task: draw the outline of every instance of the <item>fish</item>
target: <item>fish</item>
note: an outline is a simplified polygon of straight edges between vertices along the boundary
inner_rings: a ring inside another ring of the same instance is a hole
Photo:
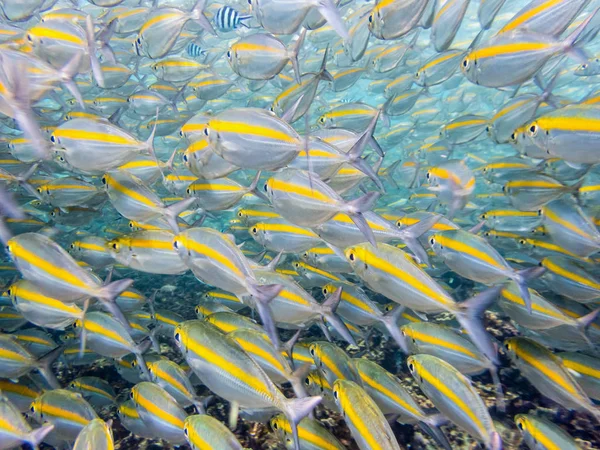
[[[515,418],[515,422],[529,448],[551,448],[557,445],[561,448],[578,448],[579,446],[574,439],[559,427],[546,419],[529,414],[518,414]]]
[[[27,444],[35,447],[41,443],[49,433],[53,431],[55,425],[48,423],[35,429],[31,427],[16,407],[5,395],[0,396],[0,417],[2,420],[0,430],[0,435],[2,438],[2,449],[9,449],[22,444]]]
[[[383,414],[371,397],[356,383],[350,380],[339,379],[334,382],[333,389],[333,394],[337,404],[341,411],[345,420],[349,427],[356,442],[361,450],[374,449],[401,449],[392,431]]]
[[[436,407],[452,421],[469,432],[471,436],[484,443],[486,448],[495,449],[503,448],[501,438],[495,428],[486,406],[479,395],[472,386],[469,380],[449,363],[434,356],[421,354],[409,356],[407,362],[409,370],[423,391]]]
[[[73,448],[79,450],[86,449],[93,445],[96,448],[107,450],[114,448],[114,440],[111,427],[112,423],[110,422],[105,422],[101,419],[98,418],[91,421],[81,430],[74,444]]]
[[[282,411],[292,424],[295,448],[299,450],[299,440],[297,430],[297,424],[322,400],[319,396],[296,399],[286,399],[264,372],[241,348],[234,340],[225,336],[214,326],[201,321],[186,321],[176,327],[174,336],[178,346],[190,366],[203,382],[214,392],[241,406],[256,408],[273,406]]]
[[[221,422],[207,415],[191,415],[185,418],[183,429],[187,441],[193,450],[198,450],[207,446],[210,448],[218,448],[230,450],[240,450],[243,448],[232,432],[225,427]]]

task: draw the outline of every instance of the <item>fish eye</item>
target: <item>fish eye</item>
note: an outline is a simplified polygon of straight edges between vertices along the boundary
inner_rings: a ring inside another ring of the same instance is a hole
[[[32,413],[35,413],[35,406],[33,405],[31,405],[30,410]]]
[[[197,306],[195,308],[195,313],[198,314],[200,313],[200,308],[201,307]]]
[[[426,174],[426,178],[429,180],[431,177],[431,173],[428,171]]]
[[[189,196],[191,194],[191,190],[188,188],[187,190],[186,188],[186,192]]]
[[[587,69],[588,65],[586,64],[582,64],[581,67],[583,70]]]
[[[118,245],[117,243],[113,243],[112,246],[112,248],[116,250],[118,249]]]
[[[130,393],[130,397],[133,401],[134,397],[134,394],[133,389]]]
[[[522,432],[525,428],[524,423],[521,421],[517,421],[517,426]]]
[[[185,426],[183,432],[184,430],[184,435],[187,436],[188,436],[189,433],[188,430],[187,426]]]
[[[488,214],[484,213],[480,215],[480,217],[482,220],[486,220],[487,219],[487,215]]]
[[[335,399],[338,400],[339,398],[338,390],[336,389],[334,389],[333,394]]]
[[[207,136],[209,136],[209,130],[207,126],[204,130],[204,134]]]
[[[468,69],[470,62],[469,58],[464,58],[462,64],[463,69]]]
[[[239,218],[243,217],[243,213],[241,211],[237,213],[238,217],[241,217]]]
[[[173,243],[173,247],[176,249],[178,249],[179,245],[178,240],[175,240]]]
[[[51,135],[50,139],[52,143],[55,143],[56,141],[56,139],[54,135]]]
[[[309,349],[309,353],[310,353],[312,357],[315,357],[315,351],[314,347]]]
[[[265,183],[263,187],[264,191],[267,192],[268,192],[268,185]]]
[[[368,19],[369,23],[373,23],[373,14],[370,14]]]
[[[319,122],[321,123],[325,123],[326,120],[324,116],[322,116],[319,118]]]
[[[532,124],[529,128],[529,134],[532,138],[533,137],[537,136],[538,131],[539,127],[538,128],[537,124]]]
[[[141,45],[141,39],[139,36],[136,41],[138,45]]]
[[[230,50],[228,51],[227,52],[227,58],[231,59],[232,54]]]
[[[348,256],[349,260],[351,261],[355,261],[355,255],[354,253],[350,253]]]
[[[37,192],[41,194],[42,192],[42,188],[37,188]]]
[[[11,296],[12,295],[12,291],[10,287],[6,292],[8,296]]]
[[[522,245],[526,244],[526,240],[525,239],[521,239],[520,238],[519,243]]]
[[[253,227],[252,229],[252,233],[255,234],[257,234],[257,230],[258,231],[256,227]]]
[[[102,184],[106,185],[107,183],[106,177],[104,175],[101,180]]]
[[[325,287],[322,289],[322,293],[325,295],[327,295],[328,291],[327,287]]]
[[[178,342],[180,342],[180,333],[176,333],[174,336],[174,339]]]
[[[415,368],[413,363],[409,363],[408,367],[410,371],[410,372],[414,372],[414,370]]]
[[[74,249],[75,247],[76,246],[72,243],[70,246],[71,249]]]
[[[188,158],[186,154],[184,154],[183,157],[183,161],[186,162],[188,161]]]
[[[306,377],[305,380],[304,379],[306,385],[309,386],[310,386],[311,382],[310,378],[308,377]]]
[[[296,269],[300,268],[300,265],[297,261],[295,264],[294,262],[294,266]]]
[[[419,79],[418,78],[420,77],[420,73],[418,70],[415,74],[415,78]]]
[[[430,238],[430,241],[429,241],[431,245],[435,245],[435,238],[434,237]]]

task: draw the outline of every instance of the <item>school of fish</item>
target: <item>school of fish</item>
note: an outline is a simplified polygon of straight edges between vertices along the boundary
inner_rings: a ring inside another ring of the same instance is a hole
[[[98,450],[139,448],[115,436],[196,450],[264,448],[247,430],[267,430],[270,441],[291,450],[438,448],[528,448],[532,450],[579,449],[600,423],[600,103],[600,0],[230,0],[0,0],[0,237],[6,249],[0,267],[0,450],[28,447]],[[513,391],[516,385],[533,400],[525,411]],[[583,419],[583,428],[560,419],[562,411]]]

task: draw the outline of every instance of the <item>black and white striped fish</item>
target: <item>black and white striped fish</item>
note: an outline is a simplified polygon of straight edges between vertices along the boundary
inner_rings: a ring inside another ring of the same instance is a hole
[[[202,56],[203,56],[207,53],[204,49],[194,42],[190,42],[186,48],[186,53],[187,51],[188,56],[196,58]]]
[[[243,22],[253,17],[250,15],[241,15],[238,11],[233,8],[229,6],[224,6],[219,9],[214,17],[214,23],[217,29],[224,32],[233,30],[241,26],[248,26]]]

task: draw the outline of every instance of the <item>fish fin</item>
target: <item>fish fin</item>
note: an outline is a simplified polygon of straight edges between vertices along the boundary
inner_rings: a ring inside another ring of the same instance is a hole
[[[433,214],[426,218],[397,232],[397,236],[405,242],[407,246],[418,259],[420,263],[426,263],[429,267],[429,261],[427,253],[419,241],[418,238],[431,229],[440,219],[442,215]]]
[[[472,227],[468,230],[469,233],[476,234],[482,229],[486,222],[487,221],[483,220],[481,221]]]
[[[296,81],[299,86],[301,84],[300,75],[300,69],[298,59],[298,54],[301,49],[304,42],[305,36],[307,31],[306,28],[303,28],[297,40],[290,49],[289,54],[289,58],[292,64],[293,69],[295,76]]]
[[[527,307],[529,314],[532,312],[531,299],[529,291],[527,284],[530,280],[537,278],[542,275],[547,270],[543,267],[539,266],[535,266],[516,272],[511,277],[517,284],[519,292],[525,303]]]
[[[495,386],[496,394],[496,406],[497,410],[501,412],[505,412],[506,407],[505,406],[504,395],[501,382],[498,374],[498,370],[496,366],[492,365],[489,370],[492,379]]]
[[[405,354],[409,354],[408,347],[405,339],[398,326],[398,321],[405,309],[405,306],[397,305],[380,318],[380,322],[383,324],[390,335],[396,342],[400,348]]]
[[[329,45],[327,45],[325,50],[319,71],[317,75],[321,80],[333,82],[335,80],[334,79],[330,72],[328,72],[326,68],[327,60],[329,49]],[[332,0],[328,0],[326,1],[330,1]]]
[[[292,428],[295,450],[300,450],[300,444],[297,426],[303,418],[309,415],[322,400],[322,397],[318,396],[311,396],[313,397],[296,398],[286,399],[283,406],[284,412],[290,423],[291,428]]]
[[[165,218],[175,233],[179,233],[179,227],[177,221],[178,216],[196,201],[196,197],[190,197],[177,202],[169,206],[164,209],[164,214]]]
[[[492,431],[490,434],[491,439],[489,440],[491,441],[489,446],[490,450],[502,450],[503,446],[502,440],[500,434],[496,431]]]
[[[357,346],[355,339],[353,338],[344,322],[337,316],[336,311],[339,305],[343,288],[339,287],[335,292],[331,294],[321,306],[321,314],[332,326],[336,331],[339,334],[349,343],[354,346]]]
[[[52,365],[61,355],[64,349],[64,346],[58,346],[47,353],[38,359],[36,364],[37,368],[40,373],[49,384],[51,386],[56,389],[61,387],[60,383],[52,370]]]
[[[302,329],[298,329],[296,333],[287,341],[282,344],[282,350],[285,351],[288,356],[292,370],[294,370],[293,353],[293,348],[297,342],[303,330]]]
[[[237,426],[238,419],[239,415],[239,403],[233,401],[231,402],[230,403],[230,408],[228,420],[228,426],[230,430],[234,430]]]
[[[282,249],[264,268],[264,270],[271,271],[275,271],[276,268],[280,262],[283,254],[283,250]]]
[[[291,106],[289,109],[283,112],[281,119],[285,121],[286,122],[291,123],[300,104],[304,96],[304,94],[302,94]]]
[[[46,423],[38,428],[29,432],[22,440],[31,446],[31,447],[36,448],[44,439],[54,428],[54,424],[50,423]]]
[[[266,333],[269,337],[275,349],[279,350],[281,346],[277,330],[270,308],[270,303],[279,293],[283,288],[281,284],[257,285],[251,282],[249,286],[250,293],[255,301],[255,305],[260,317]]]
[[[96,293],[95,297],[101,300],[104,308],[112,314],[117,321],[119,321],[131,334],[132,329],[128,321],[125,317],[121,309],[115,301],[115,298],[132,285],[134,280],[127,278],[109,283],[101,287]]]
[[[59,71],[59,76],[64,86],[71,94],[75,98],[82,109],[85,110],[85,104],[81,94],[76,84],[72,79],[79,73],[79,69],[83,54],[80,52],[74,55]]]
[[[452,450],[452,447],[446,435],[437,424],[433,423],[419,422],[418,424],[419,428],[428,435],[435,441],[438,446],[446,450]]]
[[[86,15],[86,24],[85,28],[87,45],[87,49],[88,55],[90,59],[90,64],[92,71],[94,77],[98,86],[102,88],[104,87],[104,78],[100,63],[97,57],[96,52],[96,41],[93,28],[94,27],[93,22],[91,15]]]
[[[248,192],[250,192],[257,197],[262,200],[268,203],[269,203],[269,199],[266,196],[258,186],[258,184],[260,180],[261,175],[261,171],[258,171],[255,176],[251,184],[248,188]]]
[[[589,24],[594,18],[600,9],[600,7],[594,10],[571,34],[566,37],[562,43],[568,55],[574,59],[581,63],[586,63],[589,58],[583,49],[578,47],[579,40],[581,38]]]
[[[351,219],[366,239],[372,246],[377,247],[377,242],[375,238],[374,234],[363,214],[359,212],[360,213],[353,213],[349,214]],[[364,196],[370,195],[369,193]],[[372,193],[379,194],[374,192]]]
[[[308,395],[304,386],[304,380],[311,370],[311,363],[306,361],[302,366],[295,370],[288,376],[288,380],[292,386],[297,398],[303,398],[308,396]]]
[[[371,210],[375,205],[380,197],[380,193],[376,192],[370,192],[356,199],[347,202],[347,209],[346,213],[350,214],[354,214],[367,212]]]
[[[384,156],[384,152],[382,148],[374,136],[370,136],[369,140],[369,144],[374,151],[380,156],[382,157]]]
[[[319,0],[318,3],[317,8],[321,15],[325,18],[328,23],[344,41],[349,40],[349,35],[348,31],[338,10],[335,4],[332,0]]]
[[[493,363],[497,365],[499,363],[498,359],[497,350],[485,328],[482,321],[482,316],[485,311],[497,298],[503,286],[502,285],[492,287],[457,305],[456,317],[460,324],[467,332],[471,340],[480,351]]]
[[[211,23],[204,14],[204,9],[206,4],[206,0],[198,0],[194,6],[190,14],[190,18],[196,22],[199,25],[206,31],[215,36],[217,36],[217,34],[213,27]]]

